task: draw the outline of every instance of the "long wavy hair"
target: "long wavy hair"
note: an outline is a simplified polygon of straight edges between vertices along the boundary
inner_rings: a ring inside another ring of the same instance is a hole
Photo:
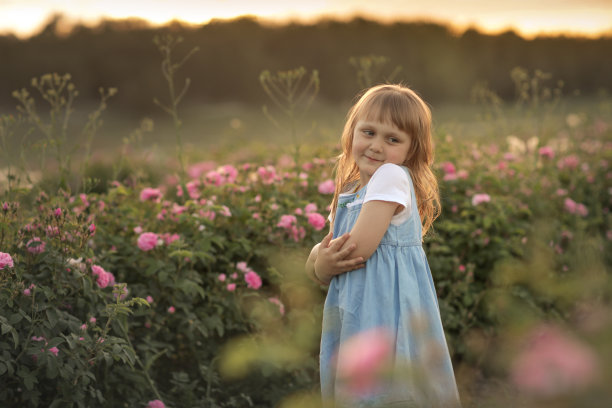
[[[412,138],[407,158],[403,164],[410,169],[416,196],[424,237],[441,211],[438,184],[437,180],[431,168],[434,157],[434,149],[431,131],[431,113],[429,108],[423,100],[411,89],[402,85],[386,84],[375,86],[366,90],[351,108],[348,113],[341,139],[342,152],[337,158],[335,169],[335,189],[332,205],[332,220],[334,219],[339,196],[359,180],[359,169],[352,155],[353,136],[356,124],[359,120],[379,122],[392,125],[405,132]]]

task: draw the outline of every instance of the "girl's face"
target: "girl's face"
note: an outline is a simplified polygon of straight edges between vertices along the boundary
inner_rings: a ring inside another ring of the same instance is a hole
[[[393,125],[376,121],[369,121],[359,120],[356,124],[353,134],[352,147],[352,156],[359,168],[361,185],[367,184],[374,173],[382,164],[389,163],[400,165],[405,163],[411,143],[411,138],[407,133],[399,129]]]

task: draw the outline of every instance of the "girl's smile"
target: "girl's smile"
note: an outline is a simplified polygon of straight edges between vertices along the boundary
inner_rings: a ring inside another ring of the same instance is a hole
[[[399,165],[404,164],[407,158],[411,142],[410,135],[391,124],[374,121],[367,121],[359,120],[356,125],[353,134],[352,155],[359,169],[360,174],[361,186],[365,185],[369,180],[378,167],[385,163],[391,163]]]

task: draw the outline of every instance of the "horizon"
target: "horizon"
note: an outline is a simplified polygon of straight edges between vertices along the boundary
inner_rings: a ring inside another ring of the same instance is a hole
[[[14,35],[22,39],[36,35],[58,14],[62,16],[60,28],[67,31],[75,25],[96,26],[104,20],[123,21],[133,19],[143,21],[153,27],[160,27],[176,21],[186,25],[201,26],[216,20],[234,20],[246,17],[252,17],[262,24],[281,24],[294,23],[311,24],[323,20],[349,21],[359,17],[384,24],[425,22],[446,26],[453,32],[462,33],[469,29],[492,35],[512,31],[526,39],[531,39],[540,36],[563,36],[596,38],[612,35],[612,2],[605,0],[566,0],[560,4],[555,0],[515,0],[511,5],[508,1],[491,4],[486,0],[466,0],[459,4],[453,0],[432,0],[425,10],[419,5],[401,0],[378,1],[375,5],[365,0],[312,0],[309,4],[274,0],[266,0],[256,3],[239,0],[207,0],[198,2],[195,6],[190,0],[175,0],[170,8],[163,0],[135,0],[128,3],[112,0],[103,3],[90,0],[0,0],[0,35]]]

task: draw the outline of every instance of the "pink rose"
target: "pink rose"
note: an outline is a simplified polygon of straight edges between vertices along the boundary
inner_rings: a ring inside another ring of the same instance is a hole
[[[157,244],[158,238],[157,234],[149,232],[145,232],[140,235],[137,242],[138,247],[143,251],[149,251],[155,248]]]
[[[318,185],[318,189],[319,193],[324,194],[333,194],[335,191],[335,184],[333,180],[329,179],[327,180],[322,182]]]
[[[316,204],[314,203],[310,203],[305,206],[304,211],[307,214],[314,212],[317,212],[318,208]]]
[[[262,286],[262,282],[260,277],[257,273],[253,271],[250,271],[245,274],[245,281],[247,282],[247,286],[250,288],[257,290],[258,289]]]
[[[294,215],[282,215],[280,220],[277,224],[277,227],[286,228],[284,229],[289,229],[298,222]]]
[[[222,273],[218,275],[218,279],[220,282],[224,282],[226,279],[227,278],[225,274]]]
[[[490,202],[491,199],[489,195],[487,194],[475,194],[472,198],[472,205],[475,206],[476,206],[482,203]]]
[[[241,262],[236,263],[236,269],[244,273],[248,272],[250,270],[246,262],[243,261]]]
[[[49,351],[56,356],[58,356],[59,350],[57,347],[52,347],[47,350]]]
[[[378,383],[388,364],[393,351],[391,336],[385,329],[375,328],[355,335],[350,338],[343,343],[339,351],[337,358],[337,376],[343,381],[346,386],[348,391],[353,394],[363,395],[377,388]]]
[[[165,406],[163,402],[159,400],[153,400],[148,402],[146,408],[165,408]]]
[[[171,306],[167,309],[168,313],[173,314],[174,314],[176,310],[174,306]]]
[[[2,270],[6,268],[12,268],[14,265],[12,257],[8,253],[0,252],[0,270]]]
[[[140,196],[140,200],[143,201],[151,200],[152,201],[158,202],[162,199],[162,194],[160,190],[155,188],[146,188],[141,191]]]
[[[43,252],[44,252],[46,244],[38,237],[33,237],[32,239],[28,241],[26,245],[28,252],[32,253],[33,254],[39,254]]]
[[[235,283],[231,283],[226,286],[226,289],[231,292],[235,291],[236,287],[236,284]]]
[[[150,304],[152,304],[154,300],[152,297],[153,296],[148,295],[150,296],[146,296],[145,300]]]
[[[456,169],[453,163],[449,162],[445,162],[441,164],[441,167],[445,174],[454,174],[456,170]]]
[[[587,386],[594,381],[598,373],[597,358],[588,346],[570,337],[555,326],[544,325],[532,331],[526,340],[525,347],[518,355],[511,368],[511,378],[515,385],[522,391],[536,395],[545,396],[558,395]]]
[[[317,232],[325,227],[326,221],[324,217],[321,214],[314,212],[306,214],[308,218],[308,222]]]
[[[566,211],[572,214],[575,214],[577,210],[577,203],[573,200],[570,198],[566,198],[564,201],[564,207]]]
[[[55,217],[59,218],[60,216],[61,218],[62,212],[61,207],[60,209],[59,207],[55,209],[54,212]]]
[[[544,158],[550,159],[554,158],[554,151],[551,147],[547,146],[542,146],[538,151],[539,155]]]

